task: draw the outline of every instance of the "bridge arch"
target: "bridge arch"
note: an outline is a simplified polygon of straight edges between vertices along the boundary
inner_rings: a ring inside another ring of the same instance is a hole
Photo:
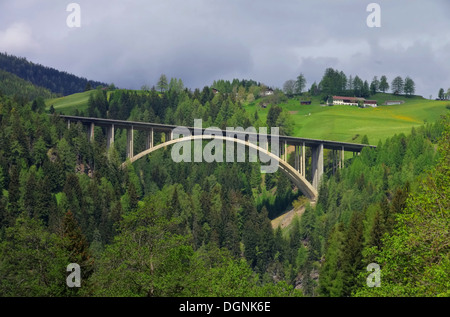
[[[290,179],[305,196],[313,202],[317,200],[318,196],[318,192],[309,181],[288,163],[276,155],[265,149],[260,147],[257,145],[250,142],[235,138],[217,135],[205,135],[193,135],[170,140],[152,147],[139,153],[130,158],[120,166],[123,168],[132,163],[146,156],[155,151],[180,142],[190,142],[197,139],[206,140],[216,139],[224,141],[230,141],[247,146],[263,153],[278,162],[280,170]]]

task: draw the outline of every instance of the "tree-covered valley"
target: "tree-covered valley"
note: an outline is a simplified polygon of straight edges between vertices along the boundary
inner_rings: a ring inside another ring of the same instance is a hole
[[[360,155],[346,159],[345,168],[333,173],[331,153],[325,152],[325,172],[316,204],[311,205],[283,173],[260,174],[260,163],[176,163],[171,159],[170,148],[157,151],[122,170],[119,165],[126,159],[126,131],[117,130],[114,147],[106,152],[106,132],[97,126],[94,141],[90,142],[82,124],[72,124],[70,130],[54,109],[47,111],[44,96],[26,99],[10,94],[1,94],[0,100],[0,296],[232,296],[276,297],[308,296],[448,296],[450,264],[449,252],[450,116],[443,116],[435,122],[428,122],[406,134],[393,135],[377,145],[377,149],[365,149]],[[76,115],[192,126],[193,119],[202,118],[204,127],[279,127],[282,134],[291,136],[297,124],[284,105],[291,99],[280,91],[261,100],[268,109],[267,116],[262,117],[247,104],[259,99],[264,86],[252,80],[218,81],[210,87],[192,90],[183,87],[181,80],[174,79],[159,83],[158,87],[139,91],[100,88],[90,91],[86,110],[76,111]],[[286,228],[274,228],[270,221],[294,206],[304,206],[305,211]],[[66,283],[68,263],[77,263],[81,266],[82,284],[81,288],[69,288]],[[366,281],[370,273],[366,268],[371,262],[381,266],[381,287],[368,287]],[[134,143],[137,152],[145,148],[145,135],[136,131]]]

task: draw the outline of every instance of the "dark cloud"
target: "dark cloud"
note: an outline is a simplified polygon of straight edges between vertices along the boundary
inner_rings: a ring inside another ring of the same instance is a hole
[[[216,79],[249,78],[280,88],[285,80],[294,78],[302,71],[310,84],[320,80],[326,67],[333,67],[352,75],[358,75],[368,80],[386,74],[390,80],[395,76],[411,76],[417,83],[417,92],[425,96],[436,95],[437,89],[450,87],[449,57],[450,33],[449,4],[447,0],[425,1],[417,0],[377,1],[381,7],[381,28],[369,28],[366,24],[368,2],[357,0],[276,1],[224,0],[119,1],[57,0],[20,0],[0,2],[0,50],[28,58],[33,61],[86,77],[111,83],[127,88],[140,88],[143,84],[154,85],[161,73],[183,79],[186,86],[193,88],[209,85]],[[81,28],[68,29],[66,7],[72,1],[81,6]]]

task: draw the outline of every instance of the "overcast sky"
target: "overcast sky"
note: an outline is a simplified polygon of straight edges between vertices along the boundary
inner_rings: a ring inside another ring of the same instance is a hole
[[[122,88],[138,89],[143,85],[154,86],[161,73],[182,79],[186,86],[194,89],[209,85],[216,79],[252,79],[280,89],[284,82],[303,73],[307,80],[307,89],[315,81],[319,81],[328,66],[343,71],[347,75],[357,75],[370,82],[374,76],[386,75],[390,83],[395,76],[410,77],[416,82],[416,94],[436,98],[439,88],[450,89],[450,0],[388,0],[384,1],[344,0],[280,0],[276,1],[256,0],[137,0],[131,1],[107,0],[0,0],[0,51],[24,57],[31,61],[91,79],[111,83]],[[370,13],[365,10],[372,1],[381,6],[381,28],[369,28],[366,21]],[[81,24],[79,28],[71,28],[65,23],[70,13],[65,10],[72,1],[80,5],[81,11]]]

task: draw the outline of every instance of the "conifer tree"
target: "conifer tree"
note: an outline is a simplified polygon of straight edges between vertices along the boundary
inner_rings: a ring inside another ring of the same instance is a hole
[[[94,260],[89,249],[89,244],[86,238],[83,234],[80,227],[73,214],[69,209],[65,215],[63,219],[62,226],[62,230],[61,234],[64,241],[64,248],[68,251],[69,255],[69,259],[72,263],[76,263],[80,265],[81,269],[82,278],[87,280],[93,271],[93,266]]]
[[[344,224],[340,221],[332,230],[327,241],[325,254],[324,258],[325,260],[320,269],[319,282],[319,292],[321,296],[339,297],[342,296],[343,290],[343,266],[345,235],[346,233]]]
[[[342,296],[350,296],[354,290],[358,287],[358,276],[363,267],[362,254],[364,238],[363,235],[363,218],[360,212],[354,212],[353,214],[346,232],[346,236],[344,244],[344,254],[342,268],[343,266],[343,289]]]
[[[370,240],[369,245],[381,249],[382,245],[382,239],[385,232],[385,228],[384,219],[382,213],[382,211],[377,211],[375,215],[372,228],[370,234]]]
[[[384,74],[380,79],[379,90],[384,93],[389,90],[389,86],[390,88],[388,81],[387,82],[387,78]]]
[[[15,218],[19,215],[20,211],[20,183],[19,178],[20,170],[17,165],[12,165],[10,172],[10,179],[8,189],[8,214],[7,221],[9,225],[13,225],[15,221]]]

